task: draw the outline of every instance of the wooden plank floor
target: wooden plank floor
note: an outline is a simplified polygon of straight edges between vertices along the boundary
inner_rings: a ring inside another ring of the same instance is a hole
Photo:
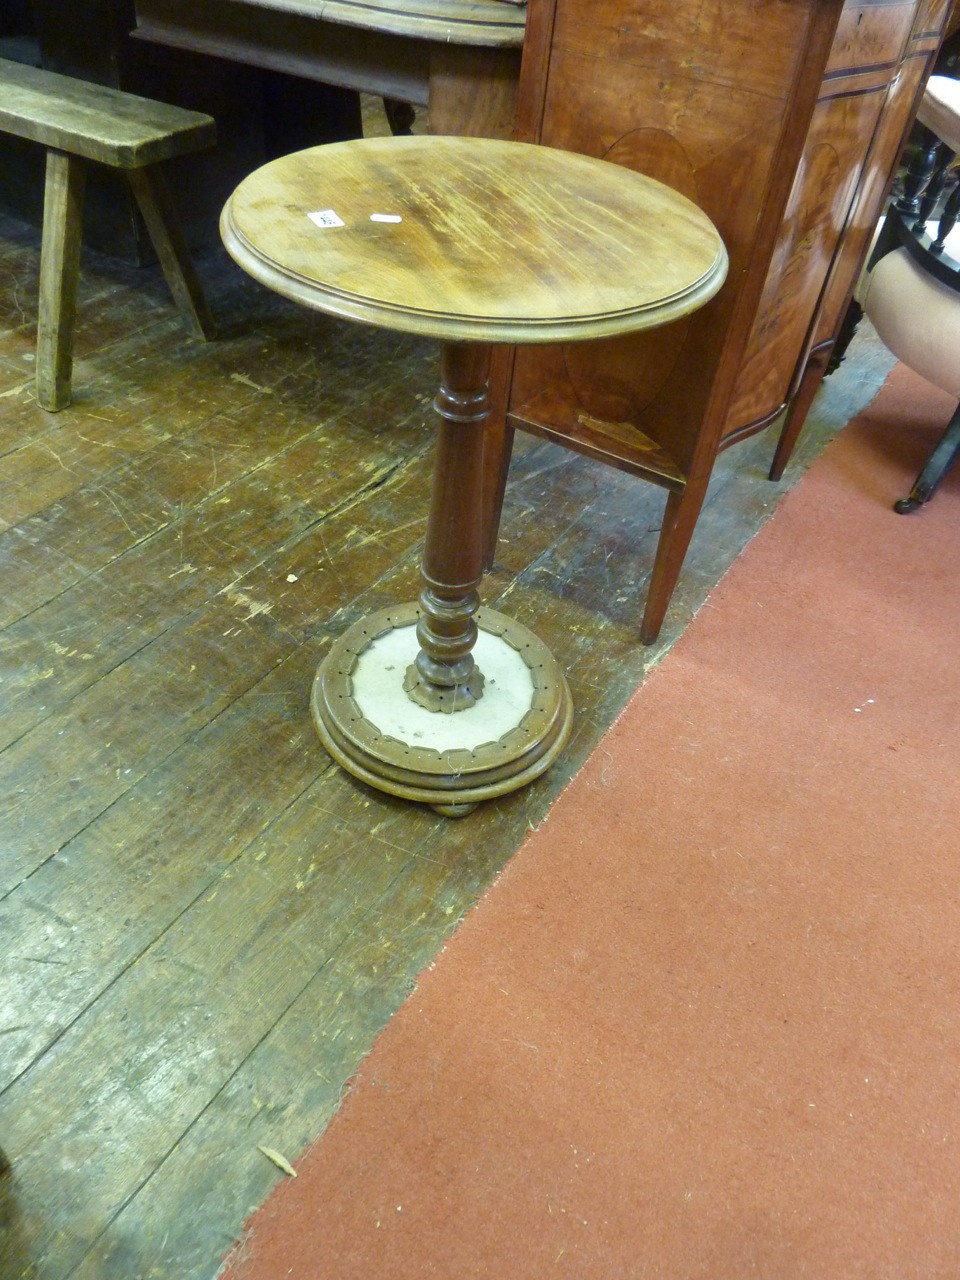
[[[0,221],[0,1141],[14,1167],[0,1182],[0,1277],[91,1280],[212,1278],[245,1218],[281,1174],[257,1145],[293,1156],[324,1129],[362,1055],[448,935],[543,816],[556,795],[785,490],[764,480],[773,440],[763,436],[725,454],[659,646],[644,650],[635,637],[663,503],[662,492],[545,444],[522,439],[514,463],[500,556],[483,597],[537,630],[568,672],[577,710],[574,741],[547,778],[456,823],[361,787],[332,765],[312,729],[307,701],[313,670],[335,636],[366,611],[414,596],[429,481],[435,358],[431,344],[312,316],[259,288],[217,251],[197,261],[222,333],[205,346],[184,335],[158,272],[84,255],[72,408],[55,416],[38,409],[33,392],[39,235],[21,223]],[[792,479],[878,384],[890,361],[864,336],[822,397],[791,472]]]

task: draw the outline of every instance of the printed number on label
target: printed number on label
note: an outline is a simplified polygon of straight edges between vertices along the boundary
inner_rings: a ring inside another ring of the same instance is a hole
[[[309,219],[320,227],[343,227],[345,224],[332,209],[328,210],[308,213]]]

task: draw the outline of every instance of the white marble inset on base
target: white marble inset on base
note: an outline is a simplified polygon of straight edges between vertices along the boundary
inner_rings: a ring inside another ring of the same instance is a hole
[[[486,607],[478,610],[479,641],[474,649],[488,682],[489,695],[459,712],[431,711],[410,699],[402,685],[417,652],[416,625],[421,611],[412,603],[379,611],[353,624],[334,644],[316,671],[310,707],[319,736],[335,760],[361,781],[399,797],[427,803],[446,817],[462,817],[479,802],[508,794],[540,777],[566,744],[572,728],[573,708],[566,680],[546,646],[522,625]]]
[[[441,752],[459,749],[472,750],[485,743],[494,742],[519,725],[532,706],[534,689],[530,670],[520,653],[504,639],[480,629],[473,655],[485,678],[483,695],[474,706],[453,712],[431,711],[415,703],[402,687],[406,671],[420,649],[415,624],[392,629],[376,639],[359,655],[352,675],[353,697],[364,718],[384,734],[409,745]]]

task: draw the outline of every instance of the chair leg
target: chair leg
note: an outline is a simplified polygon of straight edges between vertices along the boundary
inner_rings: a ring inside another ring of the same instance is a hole
[[[77,157],[51,149],[47,153],[40,277],[37,349],[37,400],[44,409],[55,412],[68,406],[71,401],[71,380],[81,239],[85,166]]]
[[[898,500],[894,505],[894,510],[900,514],[908,514],[930,499],[940,483],[960,454],[960,406],[957,407],[945,431],[916,480],[908,497]]]
[[[942,253],[945,247],[946,240],[955,226],[960,215],[960,182],[958,182],[945,203],[938,226],[937,236],[931,246],[933,253]]]
[[[953,160],[953,152],[942,142],[936,151],[936,162],[934,171],[920,199],[919,209],[913,228],[916,233],[923,233],[926,223],[932,216],[941,197],[949,175],[950,166]]]
[[[707,492],[708,476],[700,480],[689,480],[682,491],[670,491],[668,495],[640,632],[641,643],[651,645],[657,640],[687,552]]]
[[[190,330],[202,341],[216,336],[216,326],[207,303],[166,184],[158,168],[151,166],[127,171],[128,178],[157,254],[162,270],[179,309]]]
[[[851,297],[837,332],[837,336],[827,360],[825,376],[830,375],[838,370],[845,359],[847,351],[857,332],[863,317],[863,308],[855,298]]]
[[[920,126],[921,140],[904,177],[903,191],[896,203],[896,210],[905,216],[916,218],[920,211],[923,193],[936,169],[938,151],[941,145],[940,141],[934,133],[925,126]]]

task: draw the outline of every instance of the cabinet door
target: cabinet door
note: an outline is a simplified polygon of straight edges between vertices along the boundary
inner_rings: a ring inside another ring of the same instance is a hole
[[[670,485],[681,485],[697,463],[705,438],[716,435],[730,384],[764,281],[784,206],[841,15],[840,3],[805,0],[765,0],[764,4],[724,0],[558,0],[541,66],[526,50],[521,86],[522,118],[531,122],[523,139],[594,155],[640,170],[684,192],[709,214],[723,237],[730,257],[729,279],[715,299],[692,316],[665,328],[616,341],[517,351],[508,410],[515,425],[564,440],[587,453]],[[536,111],[528,102],[538,94]]]
[[[806,349],[808,335],[861,186],[864,168],[911,32],[916,8],[915,0],[898,4],[846,4],[780,230],[779,237],[726,418],[724,437],[729,440],[763,425],[779,412],[789,395],[799,357]]]
[[[950,6],[950,0],[923,0],[916,12],[913,28],[900,71],[889,91],[863,172],[856,198],[820,302],[808,344],[808,352],[834,341],[864,262],[896,170],[897,162],[913,123],[921,94],[939,47]],[[796,385],[805,363],[806,351],[794,379]]]

